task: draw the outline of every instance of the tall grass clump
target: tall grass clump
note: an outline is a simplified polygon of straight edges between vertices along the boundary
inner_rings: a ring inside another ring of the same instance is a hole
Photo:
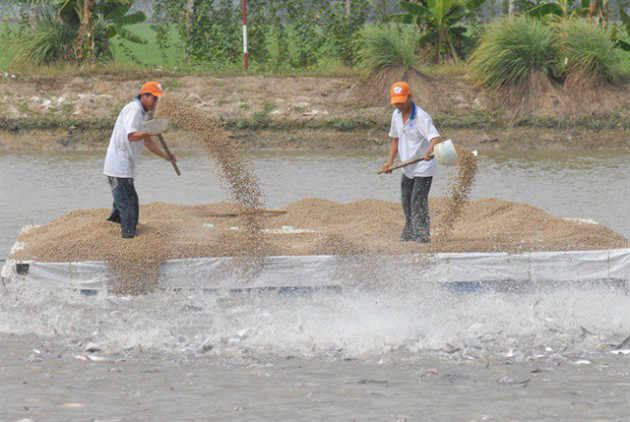
[[[415,65],[419,34],[417,28],[411,25],[387,25],[385,26],[369,26],[365,27],[361,34],[361,46],[357,55],[357,62],[360,67],[367,70],[371,74],[375,74],[381,71],[389,68],[400,67],[411,69]]]
[[[553,75],[556,53],[553,31],[550,27],[539,20],[535,20],[527,17],[519,17],[511,19],[502,19],[488,26],[470,60],[473,75],[480,83],[509,104],[514,104],[536,94],[536,91],[544,90],[551,85],[550,79]]]
[[[360,47],[357,56],[357,66],[369,73],[365,88],[362,92],[364,101],[369,104],[389,106],[389,90],[392,84],[398,81],[405,81],[409,83],[415,100],[419,105],[430,113],[439,112],[442,107],[442,97],[437,93],[429,77],[419,72],[415,67],[418,62],[418,42],[420,34],[418,29],[414,25],[396,24],[374,26],[366,26],[361,34]]]
[[[35,32],[27,32],[18,37],[14,45],[10,48],[14,57],[15,62],[20,63],[29,62],[35,64],[54,63],[66,58],[71,53],[70,47],[77,34],[76,28],[59,21],[51,11],[44,14],[39,22]]]
[[[599,27],[589,24],[582,20],[575,19],[559,23],[557,30],[557,42],[560,60],[559,67],[565,80],[566,89],[588,89],[615,82],[617,78],[619,59],[616,49],[607,32]]]

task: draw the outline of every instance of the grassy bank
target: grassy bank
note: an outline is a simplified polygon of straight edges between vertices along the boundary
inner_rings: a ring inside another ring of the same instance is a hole
[[[481,152],[497,150],[506,151],[534,151],[599,150],[616,151],[620,154],[626,154],[630,148],[630,139],[627,135],[628,130],[618,129],[592,130],[588,129],[550,129],[529,127],[493,128],[457,128],[441,127],[440,131],[442,135],[471,150],[476,149]],[[337,130],[323,127],[318,128],[264,129],[239,129],[232,127],[227,132],[230,139],[240,149],[247,151],[350,151],[365,152],[372,151],[385,155],[389,149],[390,141],[384,128],[364,128],[341,132]],[[111,128],[97,129],[79,126],[69,130],[24,130],[17,132],[0,131],[0,154],[27,153],[38,154],[42,153],[93,152],[104,153],[111,135]],[[182,130],[172,129],[165,135],[170,148],[177,153],[198,154],[203,145],[188,133]]]
[[[630,130],[630,117],[616,113],[606,116],[595,117],[588,115],[581,116],[576,119],[522,115],[515,119],[509,118],[496,111],[472,110],[454,110],[435,115],[434,120],[436,126],[445,129],[486,129],[509,128],[562,129],[585,129],[598,131],[615,129]],[[342,133],[346,132],[370,129],[380,130],[390,125],[389,113],[383,113],[382,117],[356,115],[349,117],[333,117],[325,119],[300,121],[275,119],[268,116],[255,114],[249,118],[221,119],[226,128],[236,130],[263,130],[282,131],[299,129],[330,130]],[[110,130],[116,117],[113,113],[111,117],[105,118],[90,119],[59,115],[45,115],[22,118],[0,117],[0,131],[17,132],[32,130]]]

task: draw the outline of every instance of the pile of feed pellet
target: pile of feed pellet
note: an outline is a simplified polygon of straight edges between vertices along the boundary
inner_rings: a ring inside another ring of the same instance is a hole
[[[552,216],[533,206],[491,198],[466,202],[461,208],[461,214],[445,239],[443,234],[451,203],[446,198],[429,198],[432,223],[431,244],[398,241],[405,221],[400,204],[377,200],[364,200],[343,204],[323,199],[308,198],[286,205],[284,214],[260,214],[261,233],[269,255],[354,254],[374,253],[383,254],[399,254],[419,252],[480,252],[503,251],[514,253],[529,251],[597,250],[629,247],[630,243],[624,237],[601,225],[564,219]],[[242,218],[233,215],[243,212],[240,205],[225,203],[191,206],[157,203],[141,206],[139,232],[136,239],[121,239],[119,226],[105,220],[109,213],[107,209],[77,210],[22,234],[18,240],[26,246],[12,255],[9,259],[51,262],[103,260],[116,256],[127,257],[129,262],[157,262],[162,259],[189,258],[215,256],[239,256],[247,235],[241,226]]]

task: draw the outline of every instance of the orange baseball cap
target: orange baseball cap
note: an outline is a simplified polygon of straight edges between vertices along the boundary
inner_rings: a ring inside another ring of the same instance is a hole
[[[409,87],[408,83],[404,82],[397,82],[391,86],[391,104],[400,103],[404,103],[407,99],[411,93],[410,87]]]
[[[158,82],[152,81],[144,84],[140,90],[140,94],[143,94],[148,93],[153,95],[157,97],[159,97],[165,94],[163,90],[162,85]]]

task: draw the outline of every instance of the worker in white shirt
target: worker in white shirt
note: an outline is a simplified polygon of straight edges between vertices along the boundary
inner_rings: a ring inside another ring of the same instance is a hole
[[[394,159],[398,153],[401,162],[420,157],[425,157],[420,161],[403,167],[401,186],[402,206],[406,220],[400,241],[414,241],[427,244],[430,240],[430,222],[428,202],[428,197],[436,167],[436,161],[432,156],[434,146],[440,142],[440,136],[433,124],[431,116],[414,103],[409,85],[405,82],[397,82],[391,88],[391,103],[395,108],[392,117],[389,135],[391,142],[389,156],[382,169],[384,173],[390,173],[389,167],[393,165]]]
[[[142,87],[139,95],[122,109],[117,119],[112,133],[107,151],[104,168],[104,173],[108,178],[114,201],[109,221],[120,223],[123,238],[135,238],[139,214],[139,200],[134,184],[137,174],[139,158],[144,145],[148,150],[168,161],[177,162],[175,155],[169,155],[160,149],[147,132],[142,130],[143,123],[151,118],[151,114],[158,102],[158,98],[165,94],[160,83],[156,82],[147,82]]]

